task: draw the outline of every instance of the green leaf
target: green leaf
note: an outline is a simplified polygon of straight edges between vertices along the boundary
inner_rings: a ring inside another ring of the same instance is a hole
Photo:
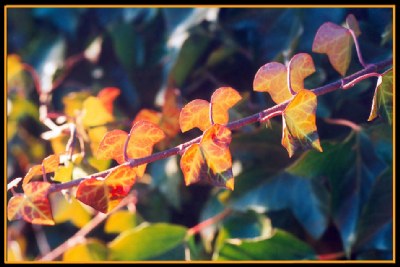
[[[109,244],[110,254],[110,260],[153,260],[163,256],[164,255],[169,252],[175,252],[169,256],[171,257],[165,256],[165,259],[172,260],[184,260],[184,253],[183,244],[185,240],[187,229],[184,227],[176,225],[161,223],[149,225],[143,225],[133,229],[123,232]]]
[[[326,209],[327,203],[323,203],[314,191],[311,180],[285,173],[281,174],[273,177],[263,184],[232,201],[233,208],[237,210],[242,210],[252,209],[259,213],[271,211],[281,210],[289,208],[300,223],[316,240],[324,233],[328,223],[328,219]],[[322,187],[318,190],[324,190]]]
[[[371,112],[368,121],[370,121],[378,117],[378,116],[382,116],[390,125],[392,125],[393,109],[393,69],[389,69],[391,70],[386,71],[382,76],[378,78],[377,84],[374,95],[372,105]]]
[[[389,168],[379,177],[378,177],[373,187],[367,203],[364,206],[357,225],[356,240],[353,246],[353,250],[357,250],[363,247],[368,242],[375,237],[383,230],[386,225],[392,221],[393,215],[393,210],[392,205],[393,201],[392,188],[393,170]],[[392,227],[389,227],[390,233],[392,233]]]
[[[227,241],[220,250],[217,260],[294,260],[315,259],[315,252],[310,246],[288,233],[282,230],[276,229],[276,230],[272,237],[270,238],[258,240],[250,240],[232,239]]]

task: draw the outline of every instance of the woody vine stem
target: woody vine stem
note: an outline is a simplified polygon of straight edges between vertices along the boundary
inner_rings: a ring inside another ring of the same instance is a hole
[[[200,136],[187,142],[161,152],[155,153],[149,156],[137,159],[129,159],[124,163],[104,171],[96,173],[68,182],[60,184],[52,184],[49,193],[59,191],[77,186],[85,179],[97,177],[103,177],[119,166],[128,166],[135,167],[140,165],[149,163],[172,156],[172,155],[183,154],[186,149],[192,144],[197,143],[201,140],[201,136]],[[311,90],[311,91],[318,96],[332,92],[339,89],[347,89],[354,86],[357,83],[367,78],[381,76],[376,72],[392,65],[392,58],[386,60],[373,64],[369,64],[363,69],[355,73],[337,81]],[[291,101],[289,100],[261,111],[260,112],[238,120],[229,123],[225,126],[231,130],[238,129],[246,125],[258,122],[264,122],[276,116],[281,115],[283,111],[289,103]]]

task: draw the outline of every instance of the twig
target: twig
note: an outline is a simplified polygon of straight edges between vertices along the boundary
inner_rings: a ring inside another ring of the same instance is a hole
[[[359,77],[373,73],[392,65],[392,58],[375,64],[370,64],[364,69],[345,78],[318,88],[312,89],[311,91],[318,96],[323,95],[341,88],[343,84],[348,84]],[[291,101],[289,100],[257,113],[241,119],[231,122],[226,125],[231,131],[252,123],[265,121],[281,114],[288,104]],[[192,144],[200,142],[202,135],[185,143],[161,152],[155,153],[149,156],[137,159],[131,159],[121,165],[129,164],[132,168],[140,165],[149,163],[175,155],[180,154]],[[120,165],[105,171],[93,174],[89,176],[69,182],[61,184],[53,184],[48,192],[60,191],[60,190],[73,187],[79,184],[82,180],[93,177],[97,177],[106,175],[117,167],[122,166]]]
[[[111,210],[107,215],[99,212],[94,218],[71,237],[59,246],[41,258],[40,261],[50,261],[54,260],[63,254],[67,250],[72,247],[84,241],[86,235],[90,232],[101,223],[110,215],[125,206],[134,201],[134,196],[130,194],[121,201],[118,206]]]
[[[220,213],[214,216],[203,221],[189,229],[188,228],[187,234],[187,238],[194,235],[198,233],[202,230],[222,220],[223,219],[232,212],[232,209],[231,208],[227,208]]]
[[[352,29],[348,29],[348,30],[352,36],[353,40],[355,44],[356,49],[358,58],[361,65],[365,68],[367,67],[367,65],[364,61],[362,57],[362,55],[359,45],[358,40],[353,30]]]

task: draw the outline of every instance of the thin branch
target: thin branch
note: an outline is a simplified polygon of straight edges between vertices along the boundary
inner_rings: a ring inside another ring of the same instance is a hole
[[[358,40],[353,30],[352,29],[348,29],[348,30],[352,36],[353,40],[355,44],[356,49],[358,58],[361,65],[365,68],[367,67],[367,65],[364,61],[362,57],[362,55],[359,45]]]
[[[99,212],[94,218],[71,237],[59,246],[38,260],[45,261],[50,261],[54,260],[63,254],[67,250],[72,247],[84,241],[86,236],[90,232],[101,223],[110,215],[125,206],[134,201],[134,195],[129,195],[123,199],[113,210],[106,214]]]
[[[373,73],[392,65],[392,58],[375,64],[370,64],[364,69],[345,78],[318,88],[310,90],[318,96],[326,94],[342,88],[343,84],[347,84],[360,77],[366,75]],[[289,103],[291,101],[289,100],[257,113],[241,119],[231,122],[226,125],[230,130],[238,129],[246,125],[267,120],[280,115]],[[175,155],[180,154],[192,144],[200,142],[202,135],[185,143],[164,151],[158,152],[146,157],[138,159],[130,159],[122,165],[130,165],[132,168],[146,163],[149,163]],[[53,184],[48,192],[54,192],[73,187],[79,184],[82,180],[93,177],[98,177],[107,175],[110,172],[121,165],[114,167],[102,172],[96,173],[86,177],[61,184]]]
[[[362,128],[362,127],[356,124],[355,123],[345,119],[337,119],[325,118],[325,121],[328,123],[339,125],[346,126],[350,128],[356,132],[360,132]]]
[[[41,225],[33,224],[32,223],[33,230],[34,228],[34,233],[36,238],[37,244],[41,255],[43,256],[49,253],[51,250],[45,234]]]
[[[293,58],[289,61],[287,69],[287,83],[289,91],[292,94],[290,95],[294,95],[297,93],[292,89],[291,82],[291,65]]]
[[[381,74],[375,72],[373,73],[368,73],[359,77],[358,77],[350,82],[342,85],[342,89],[344,90],[348,89],[352,87],[356,84],[368,78],[372,77],[376,77],[378,78],[382,76]]]
[[[193,227],[187,230],[187,238],[194,235],[198,233],[202,230],[220,221],[230,214],[231,214],[232,210],[231,208],[227,208],[218,214],[201,222]]]

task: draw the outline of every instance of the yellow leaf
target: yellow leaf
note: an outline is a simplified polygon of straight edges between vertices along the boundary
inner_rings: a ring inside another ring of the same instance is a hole
[[[96,126],[104,125],[105,124],[114,120],[113,116],[108,111],[101,100],[100,99],[96,97],[90,96],[83,103],[83,111],[82,122],[85,127]]]
[[[120,233],[127,230],[135,228],[136,224],[136,214],[127,210],[120,210],[110,215],[105,224],[105,228],[104,229],[106,233]]]
[[[303,89],[297,93],[293,100],[288,104],[283,113],[283,129],[282,144],[287,150],[290,157],[294,154],[295,150],[299,147],[304,149],[312,147],[321,152],[322,150],[317,132],[315,110],[316,112],[317,100],[316,96],[313,92]]]
[[[65,166],[59,166],[55,173],[53,180],[55,181],[62,182],[62,183],[65,182],[71,181],[72,178],[73,164],[69,163],[71,164],[69,164]]]
[[[23,69],[23,64],[20,57],[19,56],[15,54],[12,54],[7,56],[7,80],[9,81],[15,76],[20,73]]]
[[[84,262],[99,261],[103,261],[107,259],[107,255],[108,253],[106,245],[100,241],[96,239],[91,238],[86,240],[82,243],[68,249],[63,255],[63,261],[70,262]]]

